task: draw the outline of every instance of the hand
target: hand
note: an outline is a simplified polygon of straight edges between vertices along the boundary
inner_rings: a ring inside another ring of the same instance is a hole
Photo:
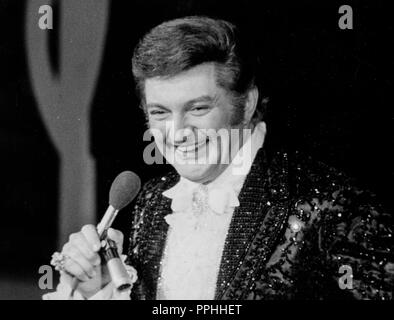
[[[69,257],[65,260],[64,269],[62,276],[65,281],[71,285],[74,276],[80,281],[76,289],[86,298],[88,298],[92,296],[108,284],[111,280],[105,263],[101,261],[100,257],[98,253],[101,249],[101,245],[98,233],[96,227],[92,225],[85,225],[80,232],[74,233],[70,235],[69,240],[63,247],[62,253]],[[116,242],[120,256],[122,254],[123,240],[123,235],[120,231],[110,228],[109,227],[107,234],[108,237]]]

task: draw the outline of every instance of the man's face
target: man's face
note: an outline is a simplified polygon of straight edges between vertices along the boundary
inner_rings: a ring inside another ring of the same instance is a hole
[[[148,115],[149,125],[158,147],[165,157],[175,168],[180,175],[194,182],[204,183],[214,180],[229,165],[222,159],[228,159],[231,150],[231,155],[239,149],[239,143],[238,138],[229,139],[222,135],[215,140],[205,129],[214,129],[209,132],[221,132],[236,128],[232,123],[234,110],[229,94],[223,89],[216,85],[215,65],[211,64],[202,64],[171,78],[149,78],[145,82],[146,111]]]

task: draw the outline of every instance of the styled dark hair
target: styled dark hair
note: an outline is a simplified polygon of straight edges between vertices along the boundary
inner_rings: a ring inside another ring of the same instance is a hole
[[[226,21],[202,16],[191,16],[165,22],[157,26],[144,36],[135,49],[132,61],[133,72],[142,103],[145,101],[144,88],[145,79],[156,77],[169,78],[203,63],[214,63],[217,84],[231,94],[233,103],[235,107],[235,119],[242,119],[244,111],[243,107],[248,90],[256,85],[256,78],[257,60],[249,46],[240,36],[238,29],[232,24]],[[261,118],[261,110],[256,113]]]

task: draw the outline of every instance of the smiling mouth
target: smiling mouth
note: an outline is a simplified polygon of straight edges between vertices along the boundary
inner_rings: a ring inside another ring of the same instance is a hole
[[[209,141],[208,137],[207,139],[200,142],[200,143],[187,146],[178,146],[176,149],[176,151],[183,153],[181,154],[193,153],[197,152],[199,148],[200,148],[205,145],[209,142]]]

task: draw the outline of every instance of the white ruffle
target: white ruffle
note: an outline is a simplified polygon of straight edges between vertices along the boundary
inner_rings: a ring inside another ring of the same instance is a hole
[[[175,213],[166,217],[166,220],[170,225],[164,257],[162,264],[161,280],[159,286],[159,299],[186,299],[209,300],[214,298],[217,276],[225,239],[231,218],[232,214],[218,215],[210,211],[197,218],[191,214]]]

